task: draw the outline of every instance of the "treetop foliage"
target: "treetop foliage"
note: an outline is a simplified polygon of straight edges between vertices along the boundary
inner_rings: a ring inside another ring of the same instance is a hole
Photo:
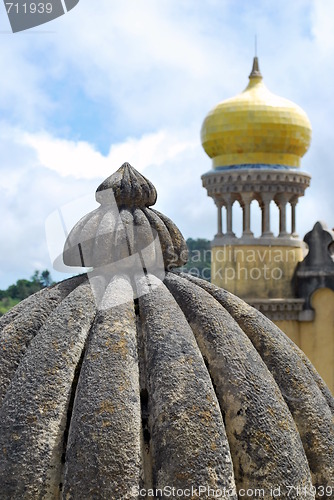
[[[197,239],[189,238],[186,241],[189,252],[189,256],[188,261],[182,268],[183,271],[191,274],[197,277],[210,281],[211,273],[211,250],[210,241],[206,239],[200,238]]]
[[[5,290],[0,290],[0,316],[4,314],[12,307],[22,300],[42,289],[53,284],[50,272],[47,270],[41,271],[35,271],[30,280],[24,279],[19,279],[15,284],[11,285]]]

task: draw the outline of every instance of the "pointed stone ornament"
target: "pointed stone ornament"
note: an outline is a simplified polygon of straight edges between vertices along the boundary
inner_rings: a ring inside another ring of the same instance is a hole
[[[71,231],[65,243],[63,255],[64,264],[70,266],[91,267],[95,269],[122,261],[121,269],[123,269],[127,258],[145,251],[147,260],[144,266],[154,265],[158,258],[161,250],[163,259],[163,270],[181,266],[186,263],[188,256],[186,243],[181,233],[174,223],[167,217],[150,207],[155,204],[157,197],[156,189],[153,184],[128,163],[124,163],[116,172],[109,177],[97,188],[96,199],[102,206],[82,218]]]
[[[128,163],[124,163],[117,171],[100,184],[96,191],[96,200],[103,205],[104,204],[108,204],[108,198],[107,194],[108,190],[111,190],[119,208],[126,207],[124,208],[137,207],[143,208],[151,206],[156,203],[157,195],[156,189],[150,181],[142,175]]]
[[[326,287],[334,291],[334,262],[331,254],[334,242],[334,233],[328,229],[325,223],[321,222],[317,222],[314,226],[312,230],[305,235],[304,240],[308,244],[309,251],[303,261],[298,263],[294,279],[295,283],[297,296],[305,299],[305,309],[311,309],[311,299],[312,295],[317,289]]]

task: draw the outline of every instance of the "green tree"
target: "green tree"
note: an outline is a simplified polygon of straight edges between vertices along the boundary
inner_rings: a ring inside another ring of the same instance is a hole
[[[187,272],[193,275],[206,280],[210,282],[211,274],[211,252],[210,241],[206,239],[200,238],[197,239],[189,238],[186,241],[189,252],[188,262],[182,267],[182,271]]]
[[[41,274],[41,281],[43,286],[46,287],[50,286],[53,283],[50,272],[47,270],[43,270]]]
[[[19,279],[15,284],[11,285],[5,290],[0,290],[0,317],[4,314],[12,307],[29,296],[42,289],[53,284],[50,272],[47,270],[41,271],[43,272],[35,271],[30,280],[24,279]]]
[[[7,311],[13,307],[18,303],[21,301],[18,299],[13,299],[9,297],[5,297],[0,300],[0,316],[4,315]]]

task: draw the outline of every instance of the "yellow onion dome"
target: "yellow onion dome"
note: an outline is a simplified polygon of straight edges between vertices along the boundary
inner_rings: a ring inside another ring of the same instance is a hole
[[[311,139],[311,124],[306,114],[299,106],[284,98],[275,95],[268,90],[262,80],[257,58],[255,56],[248,86],[242,93],[232,98],[223,101],[210,111],[204,120],[201,131],[201,139],[204,150],[213,160],[213,168],[249,164],[281,165],[291,167],[299,167],[301,157],[305,154],[309,147]]]

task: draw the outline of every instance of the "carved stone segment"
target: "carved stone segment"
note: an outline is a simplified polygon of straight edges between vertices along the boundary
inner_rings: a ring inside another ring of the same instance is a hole
[[[219,402],[224,414],[224,420],[230,446],[238,491],[259,488],[265,490],[264,498],[270,498],[270,490],[274,484],[281,485],[282,491],[288,492],[288,487],[292,485],[301,488],[306,487],[310,492],[311,480],[310,471],[301,441],[290,412],[272,376],[247,336],[223,307],[217,307],[217,301],[204,290],[187,280],[168,273],[165,282],[182,309],[194,333],[202,354],[208,363],[208,369],[213,380]],[[298,495],[291,492],[290,497],[297,499]],[[302,498],[314,498],[310,493]]]
[[[1,402],[12,379],[33,338],[54,310],[74,288],[87,279],[86,274],[63,282],[48,288],[40,291],[19,304],[17,314],[11,313],[3,317],[0,326],[1,349],[0,350],[0,402]]]
[[[49,295],[50,288],[45,288],[29,296],[17,304],[2,316],[0,318],[0,332],[3,332],[6,326],[14,321],[18,317],[21,315],[23,317],[30,309],[38,299]]]
[[[62,454],[64,433],[66,428],[67,414],[74,374],[88,333],[95,314],[95,303],[91,293],[89,283],[85,283],[74,290],[50,316],[31,343],[15,374],[0,410],[0,472],[1,498],[5,500],[22,499],[59,498],[62,467],[60,458]]]
[[[161,248],[164,255],[168,255],[169,251],[172,255],[174,248],[171,236],[166,226],[160,217],[154,211],[149,209],[145,209],[144,212],[151,226],[159,237]]]
[[[298,429],[308,461],[312,475],[313,485],[318,486],[331,486],[330,478],[334,479],[334,428],[333,424],[334,410],[334,401],[329,391],[316,373],[309,361],[299,348],[277,327],[268,319],[253,308],[232,294],[222,289],[218,289],[212,285],[201,280],[185,275],[190,281],[197,283],[219,301],[239,324],[248,336],[275,379],[290,410]],[[320,445],[326,451],[320,455],[314,452]]]
[[[202,485],[230,490],[230,495],[226,494],[224,498],[236,499],[231,458],[221,413],[210,378],[191,330],[178,305],[163,284],[158,289],[139,297],[140,319],[145,338],[150,416],[153,469],[153,485],[159,488],[169,485],[181,488]]]
[[[135,169],[128,163],[124,163],[116,172],[109,177],[97,188],[96,195],[96,200],[103,204],[108,204],[112,198],[113,195],[119,207],[139,207],[144,208],[155,204],[157,196],[156,190],[152,183]]]
[[[173,267],[178,267],[183,265],[187,263],[188,257],[188,248],[186,243],[181,232],[173,221],[163,214],[156,210],[152,209],[150,210],[159,216],[164,223],[167,228],[172,240],[174,253],[172,260],[168,254],[165,257],[165,264],[167,261],[167,266],[170,270]]]
[[[92,256],[94,249],[96,234],[96,229],[99,225],[102,218],[104,217],[105,211],[100,209],[96,209],[83,217],[70,232],[65,243],[63,253],[63,260],[65,265],[69,266],[88,267],[92,265]]]
[[[144,212],[140,209],[135,209],[133,213],[134,229],[134,236],[133,249],[131,250],[133,254],[141,252],[145,249],[148,261],[153,264],[157,261],[157,256],[155,250],[154,239],[158,237],[157,233],[152,227],[147,217]]]
[[[125,497],[130,494],[132,487],[139,485],[141,472],[141,452],[140,448],[141,428],[141,420],[135,313],[134,308],[132,286],[121,276],[113,279],[107,288],[103,298],[102,309],[98,313],[91,331],[79,379],[73,411],[66,455],[66,469],[64,485],[64,498],[83,499],[99,498],[108,500]],[[123,296],[121,305],[114,305],[119,299]]]

